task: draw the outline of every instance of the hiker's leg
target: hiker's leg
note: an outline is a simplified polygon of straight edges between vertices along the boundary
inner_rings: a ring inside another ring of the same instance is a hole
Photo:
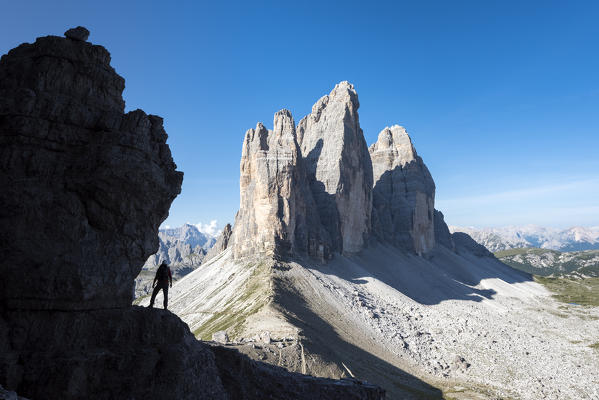
[[[157,294],[160,289],[160,285],[158,283],[154,288],[152,294],[150,303],[149,307],[152,308],[154,304],[155,298]]]
[[[165,284],[163,288],[163,293],[164,299],[163,303],[165,311],[167,309],[168,299],[168,284]]]

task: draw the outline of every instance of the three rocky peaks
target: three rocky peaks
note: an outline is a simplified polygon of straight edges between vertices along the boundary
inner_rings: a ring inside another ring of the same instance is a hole
[[[273,131],[267,130],[261,123],[246,132],[240,166],[240,209],[236,217],[231,241],[234,257],[239,258],[261,254],[279,257],[304,254],[323,260],[331,258],[334,253],[351,254],[359,251],[373,241],[388,242],[406,251],[422,255],[432,250],[437,243],[453,248],[453,242],[441,213],[434,209],[435,184],[426,166],[418,155],[405,129],[397,125],[381,130],[377,142],[368,148],[359,121],[358,111],[359,103],[357,94],[352,84],[344,80],[335,86],[331,93],[319,99],[310,113],[296,125],[289,110],[281,110],[274,115]]]

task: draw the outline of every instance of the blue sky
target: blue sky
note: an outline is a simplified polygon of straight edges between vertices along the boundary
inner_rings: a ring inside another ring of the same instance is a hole
[[[599,1],[495,1],[350,2],[165,2],[3,1],[0,17],[0,53],[44,35],[60,35],[70,27],[82,25],[91,30],[90,42],[103,45],[112,53],[112,66],[127,80],[124,95],[128,110],[139,109],[163,116],[174,160],[185,175],[182,193],[174,202],[166,225],[217,221],[219,226],[232,221],[239,205],[239,161],[244,132],[261,121],[271,128],[273,114],[283,107],[291,110],[297,122],[310,111],[313,103],[342,79],[354,83],[360,99],[360,119],[368,145],[375,141],[380,129],[396,123],[405,126],[438,185],[436,203],[449,224],[483,226],[534,224],[559,227],[599,224]]]

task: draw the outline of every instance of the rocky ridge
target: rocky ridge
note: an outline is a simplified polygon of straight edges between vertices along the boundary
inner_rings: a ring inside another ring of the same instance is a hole
[[[434,209],[435,184],[427,168],[417,153],[405,129],[396,125],[381,131],[377,141],[368,149],[358,117],[359,100],[353,85],[342,81],[328,94],[315,103],[310,114],[303,118],[296,127],[291,113],[286,109],[275,114],[273,131],[268,130],[260,123],[245,136],[240,167],[241,178],[240,183],[241,200],[232,235],[231,244],[236,259],[266,255],[281,258],[307,255],[320,260],[330,259],[335,254],[355,254],[375,241],[390,243],[405,251],[421,255],[431,252],[438,244],[453,250],[455,246],[441,214]],[[491,255],[481,251],[480,255]]]
[[[565,229],[560,229],[544,227],[533,225],[525,226],[510,226],[494,228],[482,228],[450,226],[451,232],[462,232],[466,233],[479,243],[487,248],[491,252],[520,248],[527,248],[531,247],[555,250],[565,252],[572,251],[599,250],[599,227],[584,227],[578,226]]]
[[[66,32],[67,39],[50,35],[14,49],[0,59],[0,176],[6,186],[0,195],[2,234],[0,298],[0,386],[30,398],[94,399],[127,398],[217,399],[312,398],[382,399],[385,393],[373,385],[317,379],[251,361],[235,352],[224,352],[196,340],[185,323],[170,312],[132,307],[133,280],[148,257],[158,249],[157,231],[181,186],[182,176],[172,160],[161,118],[137,110],[124,114],[124,81],[110,65],[110,54],[102,47],[86,42],[89,32],[82,26]],[[30,225],[38,228],[31,234]]]
[[[533,248],[525,248],[521,249],[513,249],[496,252],[495,256],[504,263],[520,270],[537,275],[546,276],[554,274],[559,275],[575,273],[581,276],[595,277],[599,277],[599,250],[591,250],[567,252],[560,252],[556,250]]]

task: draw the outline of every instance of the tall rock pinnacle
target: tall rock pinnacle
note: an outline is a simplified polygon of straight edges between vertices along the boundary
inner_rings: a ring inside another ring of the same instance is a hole
[[[323,225],[331,237],[333,250],[348,253],[358,252],[365,244],[371,229],[372,187],[372,166],[358,116],[359,101],[354,86],[345,81],[335,86],[330,94],[321,98],[312,108],[312,113],[301,120],[298,126],[298,140],[305,163],[308,178],[313,196]]]
[[[232,239],[234,256],[237,258],[259,254],[273,255],[278,256],[287,254],[296,248],[296,230],[303,231],[298,226],[298,216],[301,225],[305,209],[303,195],[305,191],[301,186],[305,184],[301,168],[300,153],[296,138],[295,123],[289,110],[281,110],[274,115],[274,131],[269,131],[260,123],[253,129],[248,130],[245,136],[240,167],[240,209],[236,217]]]
[[[435,244],[434,204],[435,184],[425,164],[417,154],[410,138],[403,127],[395,125],[380,132],[377,142],[370,146],[369,151],[372,159],[374,183],[373,196],[373,207],[374,231],[381,241],[389,241],[401,248],[421,254],[432,250]]]

